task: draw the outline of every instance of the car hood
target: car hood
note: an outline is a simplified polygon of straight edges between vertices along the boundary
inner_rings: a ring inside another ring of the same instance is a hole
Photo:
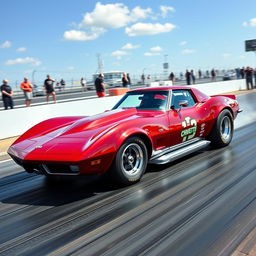
[[[136,108],[130,108],[128,109],[118,109],[109,111],[89,117],[82,118],[67,126],[62,127],[44,135],[23,140],[11,146],[9,153],[22,159],[31,160],[45,160],[50,161],[54,160],[63,161],[69,161],[71,158],[76,161],[81,160],[79,152],[81,153],[88,149],[92,144],[113,128],[122,123],[138,118],[151,117],[157,115],[157,113],[153,113],[149,111],[137,111]]]

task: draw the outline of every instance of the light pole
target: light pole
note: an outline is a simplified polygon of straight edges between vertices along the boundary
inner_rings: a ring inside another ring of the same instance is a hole
[[[33,70],[32,75],[32,83],[33,85],[35,80],[34,79],[36,71],[37,70]]]

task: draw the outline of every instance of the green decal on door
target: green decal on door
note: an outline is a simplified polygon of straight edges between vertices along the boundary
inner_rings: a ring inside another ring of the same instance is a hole
[[[184,142],[191,139],[195,137],[197,129],[197,122],[196,120],[189,117],[185,117],[184,121],[182,121],[182,127],[185,128],[181,133],[182,141],[183,142]]]

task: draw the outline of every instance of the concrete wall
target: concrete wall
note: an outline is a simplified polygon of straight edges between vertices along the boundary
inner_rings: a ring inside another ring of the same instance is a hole
[[[113,96],[111,97],[99,98],[82,100],[63,103],[52,104],[32,107],[28,108],[22,108],[10,110],[2,111],[0,113],[0,139],[2,139],[15,136],[20,135],[32,126],[42,121],[53,117],[64,116],[91,115],[103,112],[106,110],[111,109],[115,104],[122,96]],[[220,82],[194,85],[193,87],[197,88],[203,92],[209,95],[222,94],[226,92],[238,91],[246,88],[244,80],[234,80],[230,81]],[[159,82],[160,87],[163,83]]]

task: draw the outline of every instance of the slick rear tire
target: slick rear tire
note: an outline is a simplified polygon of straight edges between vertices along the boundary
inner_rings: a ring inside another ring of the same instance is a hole
[[[224,147],[230,144],[231,141],[233,136],[234,127],[234,123],[232,115],[229,110],[225,109],[219,115],[214,126],[210,135],[209,138],[211,142],[211,145],[215,148],[219,148]]]
[[[112,179],[119,184],[124,185],[130,185],[135,183],[139,181],[142,177],[146,169],[148,161],[148,154],[147,149],[142,139],[138,137],[130,137],[122,144],[117,153],[110,170],[110,174]]]

